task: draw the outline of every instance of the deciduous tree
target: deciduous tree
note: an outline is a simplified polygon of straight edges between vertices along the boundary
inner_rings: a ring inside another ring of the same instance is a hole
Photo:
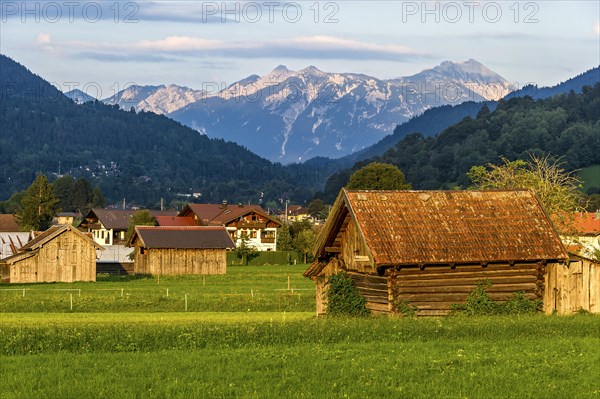
[[[402,171],[394,165],[376,162],[373,162],[352,174],[346,187],[348,189],[357,190],[406,190],[411,188],[411,185],[405,182],[405,177]]]

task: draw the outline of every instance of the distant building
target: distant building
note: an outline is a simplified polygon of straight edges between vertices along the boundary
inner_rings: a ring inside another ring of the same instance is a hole
[[[238,246],[244,236],[248,239],[248,245],[255,247],[258,251],[276,251],[277,230],[282,223],[268,215],[259,205],[229,205],[226,201],[222,204],[188,204],[181,212],[178,216],[190,218],[198,225],[203,226],[224,226],[235,244]]]
[[[0,214],[0,232],[18,232],[20,231],[20,227],[15,218],[15,214]]]
[[[600,253],[600,211],[595,212],[590,212],[576,213],[567,217],[563,224],[568,227],[561,226],[561,231],[566,231],[561,236],[565,245],[572,251],[576,252],[585,257],[589,257],[594,258],[595,254]]]
[[[226,250],[233,248],[234,244],[224,226],[180,226],[176,227],[154,226],[137,226],[128,242],[129,246],[134,247],[134,270],[136,274],[169,275],[210,274],[226,274]]]
[[[62,212],[57,214],[55,220],[55,224],[62,225],[73,225],[75,220],[76,220],[82,217],[81,213],[73,212]]]
[[[136,210],[101,209],[95,208],[87,213],[78,228],[82,231],[93,234],[94,241],[101,245],[111,245],[120,244],[124,245],[126,242],[126,234],[131,218]],[[150,210],[150,212],[155,218],[158,216],[176,216],[178,211],[162,211]]]

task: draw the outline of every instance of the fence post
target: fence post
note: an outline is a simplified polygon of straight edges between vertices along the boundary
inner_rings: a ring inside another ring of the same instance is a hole
[[[291,290],[291,283],[290,276],[288,273],[288,290]]]
[[[166,295],[168,298],[169,294],[169,290],[167,287],[166,291]]]
[[[124,296],[124,290],[122,287],[121,292],[121,298],[125,297]]]
[[[188,311],[188,307],[187,292],[184,296],[185,300],[185,310],[186,312]]]
[[[71,292],[70,294],[70,309],[72,312],[73,308],[73,296]]]

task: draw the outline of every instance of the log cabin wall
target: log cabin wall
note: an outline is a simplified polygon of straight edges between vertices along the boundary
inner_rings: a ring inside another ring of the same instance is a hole
[[[544,293],[544,276],[546,267],[539,263],[518,263],[512,266],[507,264],[496,264],[485,267],[478,265],[466,265],[453,268],[446,266],[430,266],[422,270],[417,267],[403,268],[399,270],[388,270],[387,274],[390,281],[391,294],[390,298],[393,303],[407,301],[411,304],[418,307],[417,315],[444,315],[448,314],[453,304],[464,303],[471,291],[475,288],[477,283],[483,280],[490,280],[493,285],[486,290],[491,300],[503,302],[507,300],[516,292],[523,292],[528,299],[543,299]]]
[[[142,274],[184,275],[195,274],[226,274],[226,253],[225,249],[170,249],[142,248],[143,254],[141,254],[140,247],[136,247],[135,254],[135,274]]]
[[[366,302],[365,307],[373,313],[389,313],[393,310],[389,298],[388,279],[385,277],[355,273],[349,273],[349,275],[352,279],[360,294],[365,298]]]
[[[594,313],[600,313],[600,263],[585,258],[573,257],[568,265],[555,263],[548,265],[545,282],[546,288],[544,299],[544,311],[548,314],[555,312],[559,314],[571,314],[582,310]]]
[[[351,219],[349,214],[347,218],[345,231],[341,235],[341,256],[345,265],[345,269],[351,271],[368,274],[377,274],[373,261],[369,255],[368,247],[362,238],[355,223]]]
[[[96,251],[94,246],[84,238],[71,231],[67,230],[39,248],[33,256],[27,256],[11,265],[7,265],[10,283],[57,282],[90,281],[96,281]]]

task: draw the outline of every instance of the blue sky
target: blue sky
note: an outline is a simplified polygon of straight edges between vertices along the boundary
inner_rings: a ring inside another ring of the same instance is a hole
[[[600,2],[594,1],[310,1],[285,2],[267,1],[212,2],[190,1],[11,1],[1,0],[0,51],[15,59],[65,91],[73,87],[86,88],[89,94],[104,98],[130,84],[177,84],[199,89],[208,85],[227,85],[252,74],[264,75],[281,63],[294,70],[313,65],[327,72],[358,72],[386,79],[409,75],[434,66],[445,60],[460,61],[475,58],[519,87],[527,83],[552,85],[600,64]]]

